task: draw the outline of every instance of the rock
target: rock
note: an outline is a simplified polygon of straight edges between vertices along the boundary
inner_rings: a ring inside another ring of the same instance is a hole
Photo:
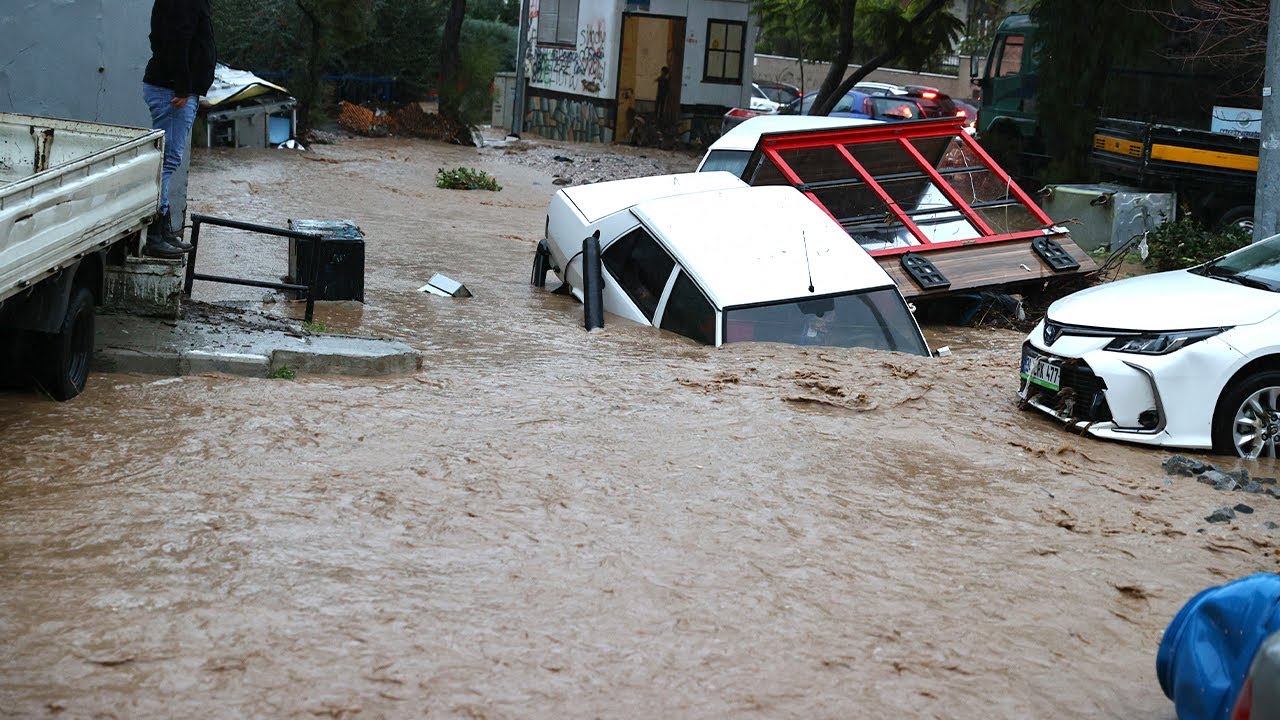
[[[1277,479],[1268,477],[1257,477],[1253,479],[1259,483],[1265,485],[1277,485]]]
[[[1268,494],[1275,498],[1280,499],[1280,487],[1271,487],[1267,489],[1266,494]]]
[[[1266,521],[1264,524],[1264,528],[1272,530],[1280,529],[1280,525],[1273,521]]]
[[[1236,516],[1235,510],[1229,506],[1224,506],[1216,510],[1210,515],[1205,517],[1205,520],[1211,523],[1222,523],[1232,521]]]
[[[1224,474],[1216,470],[1207,470],[1201,474],[1196,478],[1198,482],[1213,485],[1219,481],[1227,478]]]
[[[1248,483],[1250,479],[1248,471],[1243,468],[1232,471],[1223,471],[1224,474],[1236,480],[1238,484],[1242,486]]]
[[[1162,466],[1168,475],[1194,476],[1198,475],[1211,468],[1208,464],[1181,455],[1176,454],[1163,461]]]
[[[1197,480],[1202,483],[1213,485],[1215,489],[1223,491],[1232,491],[1239,488],[1239,484],[1234,477],[1217,470],[1210,469],[1205,471],[1198,476]]]
[[[554,186],[555,185],[562,186],[571,184],[572,180],[562,177],[557,177],[552,180]]]
[[[1254,509],[1246,504],[1242,503],[1235,505],[1233,509],[1237,512],[1244,514],[1252,514],[1254,511]]]
[[[1256,494],[1263,493],[1265,489],[1263,485],[1255,481],[1251,480],[1240,489],[1247,493]]]

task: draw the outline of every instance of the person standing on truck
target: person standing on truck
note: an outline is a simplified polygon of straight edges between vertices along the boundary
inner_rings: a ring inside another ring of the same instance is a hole
[[[151,113],[152,127],[165,132],[165,147],[158,218],[149,227],[144,251],[148,256],[179,258],[192,247],[171,229],[169,191],[171,176],[181,164],[188,147],[200,96],[206,93],[213,82],[216,59],[216,49],[213,32],[210,0],[155,0],[151,16],[150,42],[152,53],[143,77],[143,97]]]

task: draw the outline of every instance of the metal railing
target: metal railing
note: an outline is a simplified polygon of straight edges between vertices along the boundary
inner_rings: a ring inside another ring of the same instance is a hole
[[[310,323],[313,319],[319,269],[322,234],[302,232],[198,214],[191,214],[192,228],[190,239],[192,247],[187,264],[183,294],[190,298],[194,281],[198,280],[245,286],[288,291],[306,291],[305,321]],[[310,241],[310,255],[311,261],[306,285],[237,278],[196,273],[195,267],[199,244],[200,227],[207,224],[281,237]]]

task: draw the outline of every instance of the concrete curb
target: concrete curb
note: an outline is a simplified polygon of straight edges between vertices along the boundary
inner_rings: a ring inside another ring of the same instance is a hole
[[[195,320],[168,321],[132,316],[102,316],[98,325],[97,348],[93,360],[93,369],[101,371],[173,376],[213,373],[245,377],[265,378],[285,366],[301,376],[314,375],[376,376],[414,373],[422,367],[422,354],[405,343],[393,340],[352,336],[299,334],[292,331]]]

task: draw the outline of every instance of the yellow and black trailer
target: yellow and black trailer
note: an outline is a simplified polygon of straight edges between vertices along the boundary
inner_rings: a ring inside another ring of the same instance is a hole
[[[1206,224],[1230,224],[1241,218],[1251,217],[1258,165],[1259,138],[1214,133],[1203,130],[1126,120],[1103,118],[1097,125],[1093,141],[1092,162],[1108,177],[1149,189],[1177,191],[1179,203],[1188,207]]]

